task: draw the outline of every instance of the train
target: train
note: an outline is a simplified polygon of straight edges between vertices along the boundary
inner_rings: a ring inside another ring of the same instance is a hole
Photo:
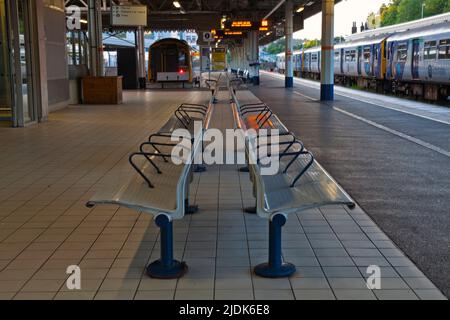
[[[397,93],[433,101],[448,100],[450,95],[450,23],[446,21],[436,24],[426,25],[398,32],[394,31],[354,39],[335,45],[334,50],[334,63],[335,83],[350,86],[356,86],[384,93]],[[319,81],[321,70],[321,47],[316,47],[308,49],[295,51],[293,55],[294,75]],[[285,53],[277,54],[276,68],[280,73],[285,73]]]
[[[194,76],[192,63],[191,48],[186,41],[172,38],[168,38],[157,41],[150,46],[148,54],[148,80],[151,82],[192,82]]]

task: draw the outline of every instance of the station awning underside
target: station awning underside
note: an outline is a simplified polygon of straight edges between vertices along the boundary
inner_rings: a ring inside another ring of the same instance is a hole
[[[147,5],[148,9],[148,22],[146,28],[147,31],[170,30],[196,30],[197,32],[208,31],[214,29],[220,29],[221,25],[221,20],[225,15],[228,19],[241,20],[245,19],[254,21],[263,19],[270,13],[268,20],[270,24],[270,32],[261,33],[260,40],[261,45],[272,42],[283,36],[280,32],[276,32],[276,29],[282,29],[284,25],[285,15],[285,8],[284,1],[276,0],[179,0],[180,8],[175,7],[172,0],[137,0],[131,1],[109,0],[102,0],[103,20],[103,28],[118,31],[121,29],[133,29],[124,27],[112,27],[110,21],[110,9],[111,3],[118,5],[123,4],[136,4]],[[294,32],[303,29],[303,21],[308,18],[320,12],[322,8],[322,0],[293,0],[294,6]],[[73,5],[77,5],[81,7],[84,15],[86,15],[87,7],[87,0],[67,0],[66,6]],[[336,4],[342,0],[335,0]]]

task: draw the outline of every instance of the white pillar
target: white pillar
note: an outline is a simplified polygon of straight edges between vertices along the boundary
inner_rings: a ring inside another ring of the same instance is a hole
[[[285,64],[285,88],[289,88],[293,87],[293,4],[292,0],[287,0],[285,6],[285,35],[286,41]]]
[[[45,9],[43,0],[37,0],[35,5],[36,13],[36,22],[37,46],[38,48],[37,53],[38,61],[37,65],[38,69],[37,82],[38,80],[37,90],[39,91],[37,94],[39,101],[40,112],[38,112],[38,117],[39,122],[43,122],[48,120],[49,110],[49,104],[47,78],[47,64],[45,22]]]
[[[92,76],[103,76],[104,74],[103,54],[102,27],[102,21],[101,0],[89,0],[89,11],[88,26],[89,34],[90,56],[90,72]]]
[[[136,43],[138,54],[138,70],[139,86],[141,89],[145,89],[146,85],[146,78],[145,57],[145,40],[143,27],[138,27],[136,34]]]
[[[322,0],[322,43],[321,66],[321,101],[330,101],[334,100],[334,4],[335,6],[334,0]]]
[[[251,63],[259,63],[259,31],[254,31],[250,32],[251,54]],[[251,72],[252,81],[254,85],[259,85],[260,81],[259,68],[259,66],[254,65],[256,66],[254,66],[250,68]]]

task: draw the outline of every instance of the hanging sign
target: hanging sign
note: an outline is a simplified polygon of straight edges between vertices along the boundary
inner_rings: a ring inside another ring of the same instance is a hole
[[[111,5],[111,26],[147,26],[147,6],[135,5]]]

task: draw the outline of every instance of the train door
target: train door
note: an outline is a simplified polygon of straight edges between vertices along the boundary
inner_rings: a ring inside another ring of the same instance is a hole
[[[343,49],[341,49],[340,60],[340,66],[341,74],[344,74],[344,68],[345,54],[345,50]]]
[[[373,77],[375,76],[376,70],[375,64],[377,63],[378,59],[378,52],[377,47],[374,43],[372,46],[371,44],[371,72],[370,76]]]
[[[413,79],[419,79],[419,75],[420,55],[420,40],[418,39],[414,39],[413,41],[412,48],[413,46],[412,55],[412,65],[411,63],[412,69],[412,75]]]
[[[359,76],[361,76],[362,72],[362,66],[361,68],[362,58],[362,47],[358,47],[357,54],[357,71]]]
[[[318,56],[318,70],[320,74],[321,71],[321,51],[319,51]]]

